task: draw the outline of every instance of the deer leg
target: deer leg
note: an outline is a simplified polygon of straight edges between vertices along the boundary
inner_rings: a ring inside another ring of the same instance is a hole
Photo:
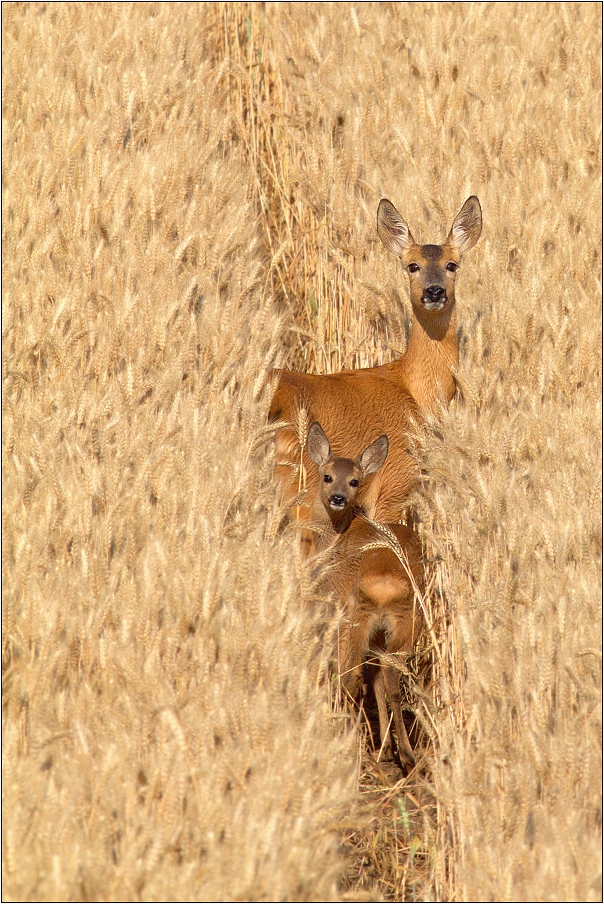
[[[345,693],[352,701],[356,701],[362,682],[362,674],[366,651],[369,620],[367,616],[352,609],[351,623],[344,635],[341,650],[341,682]]]
[[[398,669],[389,663],[383,662],[382,667],[388,699],[393,716],[394,726],[397,741],[399,756],[402,764],[412,766],[415,762],[415,757],[409,741],[402,714],[400,683],[400,674]]]
[[[392,662],[392,658],[403,651],[410,651],[412,644],[412,635],[413,625],[412,614],[408,616],[398,619],[393,632],[387,642],[385,651],[391,661],[382,661],[382,669],[384,673],[384,681],[389,704],[392,711],[399,756],[402,764],[413,765],[415,760],[403,719],[400,683],[400,671]]]
[[[381,748],[384,760],[391,760],[393,756],[391,739],[389,730],[390,722],[388,711],[384,671],[383,667],[381,664],[377,671],[373,686],[378,708]]]

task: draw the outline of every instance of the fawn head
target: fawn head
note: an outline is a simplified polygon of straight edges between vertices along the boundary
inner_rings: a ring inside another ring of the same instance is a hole
[[[466,201],[454,221],[445,243],[441,245],[420,245],[415,242],[407,225],[392,203],[385,198],[380,201],[377,214],[377,227],[379,236],[385,247],[401,259],[410,279],[410,296],[415,313],[421,315],[425,312],[432,314],[451,309],[455,301],[455,278],[463,255],[472,248],[480,236],[482,227],[482,216],[480,204],[476,196],[471,196]]]
[[[346,513],[352,513],[355,500],[359,489],[364,479],[370,474],[379,470],[385,462],[388,451],[388,438],[384,434],[366,448],[358,460],[333,457],[329,442],[319,423],[315,421],[310,428],[307,441],[307,450],[310,457],[319,467],[319,497],[321,502],[335,526]]]

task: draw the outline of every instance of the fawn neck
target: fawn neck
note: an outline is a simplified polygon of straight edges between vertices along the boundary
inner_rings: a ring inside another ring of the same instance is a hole
[[[331,510],[327,510],[324,504],[321,500],[321,494],[318,492],[313,509],[313,521],[319,529],[321,539],[318,544],[318,548],[324,548],[336,540],[338,536],[342,535],[346,532],[357,515],[359,511],[354,505],[348,505],[340,512],[336,512]]]

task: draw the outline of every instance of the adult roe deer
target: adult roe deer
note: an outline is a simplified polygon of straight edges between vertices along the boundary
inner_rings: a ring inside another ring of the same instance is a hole
[[[420,245],[415,242],[407,225],[390,201],[380,200],[377,216],[377,231],[385,246],[400,258],[410,279],[410,294],[414,318],[406,351],[399,359],[385,365],[324,375],[303,374],[285,370],[281,372],[270,409],[269,420],[285,422],[277,429],[275,475],[280,483],[284,500],[291,502],[306,483],[306,497],[298,515],[299,520],[308,522],[317,487],[317,472],[310,467],[307,454],[301,446],[296,427],[301,408],[307,412],[307,423],[320,420],[329,434],[335,455],[355,460],[373,437],[386,433],[390,441],[390,451],[386,465],[363,484],[358,503],[374,518],[383,522],[393,522],[400,519],[405,500],[416,478],[416,468],[409,451],[408,434],[413,425],[437,410],[438,401],[448,402],[454,395],[458,354],[455,289],[456,274],[463,256],[474,246],[481,233],[482,217],[478,198],[470,196],[454,220],[446,241],[441,245]],[[304,475],[299,472],[303,463]]]
[[[368,655],[375,661],[372,669],[373,685],[378,709],[381,744],[387,758],[393,754],[389,731],[388,702],[392,713],[399,755],[402,765],[412,765],[415,760],[405,727],[402,713],[399,670],[394,663],[402,654],[411,652],[419,614],[415,606],[415,591],[423,593],[424,587],[420,539],[414,531],[400,524],[376,526],[367,522],[354,502],[366,476],[382,469],[388,453],[388,439],[383,435],[364,450],[359,459],[334,458],[327,437],[316,421],[308,431],[307,452],[318,468],[319,488],[313,506],[313,527],[317,532],[318,552],[331,551],[331,560],[326,584],[345,606],[347,621],[340,646],[340,670],[342,687],[354,702],[361,688],[364,664]],[[383,545],[385,536],[401,553]]]

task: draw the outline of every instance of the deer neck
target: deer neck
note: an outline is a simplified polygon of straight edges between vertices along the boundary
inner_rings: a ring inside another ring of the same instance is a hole
[[[340,535],[346,532],[359,512],[357,508],[353,506],[348,506],[342,514],[338,516],[336,515],[330,518],[333,530],[335,534]]]
[[[458,347],[455,303],[439,314],[430,314],[422,309],[414,310],[414,318],[406,351],[400,360],[400,377],[406,388],[415,399],[421,410],[436,414],[438,401],[449,402],[455,393],[456,383],[454,374],[458,366]]]

